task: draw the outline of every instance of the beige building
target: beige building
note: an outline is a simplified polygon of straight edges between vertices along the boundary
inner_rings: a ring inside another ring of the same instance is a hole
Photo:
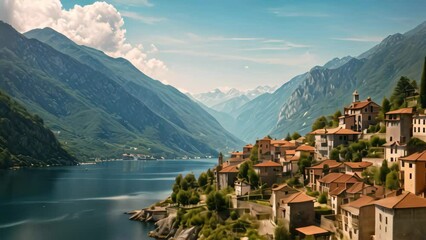
[[[264,161],[273,160],[273,158],[271,154],[271,141],[272,139],[267,136],[261,139],[257,140],[256,139],[256,144],[258,147],[258,160],[260,161]]]
[[[327,165],[329,169],[329,172],[341,172],[343,168],[342,167],[342,163],[340,163],[334,160],[324,160],[312,166],[305,169],[307,177],[308,177],[308,186],[312,188],[312,190],[315,190],[319,188],[318,180],[324,176],[324,166]]]
[[[331,150],[336,147],[340,145],[348,145],[349,143],[357,141],[360,134],[360,132],[356,132],[352,130],[340,127],[336,127],[338,128],[326,129],[327,128],[322,129],[318,129],[310,133],[310,134],[315,136],[315,147],[317,151],[322,157],[329,158]]]
[[[280,207],[277,214],[279,219],[280,218],[285,220],[286,227],[292,232],[297,228],[308,226],[314,224],[314,202],[315,198],[309,196],[302,192],[298,192],[296,193],[290,194],[283,197],[280,201]]]
[[[377,117],[380,111],[381,107],[369,98],[363,101],[359,101],[359,95],[356,90],[353,94],[353,102],[348,106],[344,108],[344,114],[339,119],[339,127],[346,129],[350,129],[356,131],[361,132],[367,129],[371,125],[377,125]]]
[[[425,197],[426,187],[426,150],[419,153],[415,153],[408,156],[400,158],[400,180],[404,190],[412,193],[419,196]]]
[[[360,161],[362,162],[344,162],[345,173],[348,174],[356,174],[361,177],[361,173],[367,168],[373,165],[372,164],[371,162],[364,161]]]
[[[412,135],[415,137],[420,139],[424,141],[426,141],[426,115],[422,114],[418,114],[416,115],[413,116],[412,124],[413,122]]]
[[[246,181],[242,180],[236,180],[234,184],[235,192],[236,196],[241,196],[246,195],[251,192],[251,187]]]
[[[355,175],[351,175],[342,173],[330,173],[318,180],[318,182],[317,191],[322,192],[328,193],[336,189],[337,188],[341,188],[346,189],[350,187],[354,184],[358,182],[360,182],[360,178]]]
[[[390,163],[394,162],[398,162],[400,157],[406,156],[407,152],[406,149],[406,145],[413,135],[412,130],[412,121],[414,112],[412,108],[404,108],[388,112],[385,114],[386,134],[386,139],[387,143],[384,144],[385,150],[385,159]]]
[[[421,239],[425,239],[426,233],[426,207],[426,199],[417,196],[409,192],[405,192],[397,196],[385,198],[375,202],[375,240],[402,240]]]
[[[371,236],[374,235],[375,229],[375,207],[374,203],[375,199],[371,197],[367,196],[362,197],[349,203],[341,206],[341,215],[342,229],[343,235],[345,239],[362,240],[367,239],[371,239]]]
[[[283,168],[281,164],[271,161],[264,161],[264,162],[257,164],[253,166],[255,171],[259,175],[260,181],[263,184],[267,184],[267,186],[272,186],[275,182],[276,184],[278,180],[282,178]]]
[[[282,184],[272,188],[272,194],[270,199],[270,203],[272,207],[273,219],[275,222],[278,220],[278,212],[280,205],[280,200],[285,197],[291,194],[297,193],[298,191],[290,187],[286,184]]]
[[[218,171],[217,175],[218,183],[218,188],[219,190],[227,188],[228,186],[233,187],[234,187],[234,184],[237,179],[238,171],[239,173],[238,166],[239,165],[232,165],[230,166],[224,167],[224,168],[219,171]]]
[[[252,149],[253,149],[253,145],[252,144],[248,144],[244,146],[243,149],[243,159],[248,159],[250,157]]]

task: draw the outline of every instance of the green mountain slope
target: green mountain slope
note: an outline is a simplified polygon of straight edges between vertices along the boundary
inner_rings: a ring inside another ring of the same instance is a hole
[[[27,107],[44,118],[48,126],[55,131],[60,131],[59,138],[62,142],[66,143],[69,149],[83,158],[92,157],[106,157],[117,156],[131,147],[141,153],[154,154],[160,156],[170,157],[178,155],[189,155],[214,154],[217,148],[198,137],[196,132],[179,127],[184,121],[179,122],[168,119],[157,113],[158,109],[153,110],[143,101],[130,92],[122,84],[128,82],[123,79],[115,79],[116,75],[108,74],[115,70],[95,69],[73,57],[66,55],[35,39],[29,39],[18,33],[8,24],[0,23],[0,88],[5,91]],[[218,126],[217,131],[221,133],[227,132],[216,122]],[[116,59],[126,65],[131,65],[123,59]],[[102,53],[91,48],[90,50],[98,54]],[[102,62],[96,61],[101,66],[105,66]]]
[[[75,165],[76,159],[70,155],[67,151],[63,149],[51,131],[45,127],[42,119],[36,115],[31,115],[20,105],[5,94],[0,91],[0,168],[5,168],[15,166],[33,166],[56,165]]]

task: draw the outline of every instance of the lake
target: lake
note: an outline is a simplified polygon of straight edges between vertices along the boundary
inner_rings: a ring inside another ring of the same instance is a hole
[[[146,234],[155,228],[153,224],[130,221],[128,215],[122,214],[127,211],[144,208],[157,201],[164,199],[171,194],[171,188],[177,175],[193,172],[197,177],[201,172],[213,167],[218,162],[214,159],[200,159],[196,160],[168,160],[146,161],[118,161],[104,162],[93,165],[87,165],[67,167],[55,167],[47,168],[0,171],[0,240],[17,239],[38,239],[43,240],[58,239],[62,240],[89,239],[149,239]]]

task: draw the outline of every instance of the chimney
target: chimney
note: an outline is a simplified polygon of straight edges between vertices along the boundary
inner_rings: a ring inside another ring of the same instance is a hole
[[[353,94],[353,102],[359,102],[359,94],[357,90],[355,90]]]

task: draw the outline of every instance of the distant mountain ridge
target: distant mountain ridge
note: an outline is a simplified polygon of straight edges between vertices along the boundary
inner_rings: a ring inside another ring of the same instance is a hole
[[[308,72],[297,76],[284,84],[273,93],[266,93],[248,102],[232,113],[233,125],[231,132],[243,140],[251,142],[266,135],[281,138],[287,134],[295,131],[304,134],[310,131],[313,121],[321,115],[329,115],[349,104],[352,98],[351,94],[356,88],[362,98],[370,97],[380,105],[384,96],[389,96],[397,80],[403,75],[413,79],[419,80],[423,62],[426,52],[426,22],[403,34],[398,33],[389,36],[377,45],[355,58],[350,56],[332,59],[323,66],[315,66]],[[228,124],[229,118],[221,119],[221,125]]]
[[[188,155],[213,155],[217,150],[244,144],[222,128],[216,120],[186,96],[171,86],[167,86],[144,75],[126,60],[121,58],[115,59],[98,50],[76,44],[64,36],[49,28],[31,31],[26,34],[29,38],[39,39],[28,39],[14,30],[10,25],[0,22],[0,88],[15,98],[29,109],[43,117],[50,128],[61,132],[59,139],[67,142],[70,149],[81,157],[117,156],[130,149],[136,149],[142,153],[148,153],[168,157]]]

